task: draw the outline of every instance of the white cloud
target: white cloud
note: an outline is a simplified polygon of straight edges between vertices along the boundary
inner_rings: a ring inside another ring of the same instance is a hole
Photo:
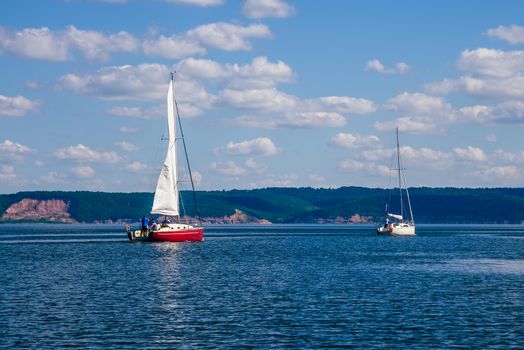
[[[294,96],[284,93],[274,88],[262,89],[254,89],[240,90],[227,88],[221,91],[220,96],[221,101],[233,107],[239,108],[279,112],[293,110],[298,102],[298,98]]]
[[[54,156],[59,159],[65,159],[79,161],[107,163],[116,163],[121,160],[120,156],[115,152],[105,152],[93,150],[88,147],[81,144],[60,149],[54,152]]]
[[[90,178],[94,176],[95,172],[91,167],[87,166],[78,166],[70,169],[71,172],[76,176],[80,178]]]
[[[11,182],[17,180],[18,176],[15,172],[14,167],[10,165],[0,165],[0,180],[2,181]]]
[[[524,27],[516,25],[512,25],[508,27],[502,25],[496,28],[488,29],[484,34],[489,37],[496,38],[503,40],[511,44],[520,44],[524,43]]]
[[[487,160],[487,157],[483,150],[477,147],[469,146],[466,148],[454,148],[453,151],[457,158],[459,159],[471,161],[483,161]]]
[[[136,118],[141,119],[149,120],[150,119],[155,119],[165,117],[166,110],[165,106],[159,106],[147,109],[142,111],[140,107],[135,107],[115,106],[108,110],[107,109],[107,113],[115,116]]]
[[[250,170],[255,172],[256,173],[260,174],[264,172],[267,168],[266,166],[258,163],[252,158],[250,156],[244,163],[245,167]]]
[[[4,51],[14,54],[33,59],[40,59],[54,61],[63,61],[70,58],[67,42],[62,39],[46,27],[38,28],[27,28],[17,32],[13,32],[0,26],[0,52]]]
[[[492,166],[488,167],[484,167],[474,172],[474,175],[492,183],[496,181],[499,185],[501,182],[506,185],[518,185],[522,186],[524,183],[524,170],[516,167],[517,166]]]
[[[308,179],[314,182],[319,183],[324,183],[326,179],[325,178],[324,176],[316,174],[309,174],[308,177]]]
[[[40,102],[30,100],[22,96],[11,97],[0,95],[0,116],[9,116],[20,117],[31,111],[37,111],[40,105]]]
[[[401,146],[400,150],[402,161],[409,164],[424,164],[432,168],[436,168],[440,169],[449,166],[452,159],[452,155],[446,152],[444,152],[427,148],[419,148],[417,149],[410,146]],[[387,162],[391,162],[396,154],[396,149],[392,148],[391,149],[379,148],[380,149],[367,150],[360,153],[360,157],[365,160],[374,162],[379,161],[384,164]]]
[[[501,149],[497,149],[493,154],[492,159],[496,162],[503,161],[501,162],[514,163],[524,163],[524,151],[523,151],[516,153],[508,152],[504,151]]]
[[[0,143],[0,159],[7,160],[21,161],[27,155],[35,153],[35,151],[27,146],[6,139],[4,142]]]
[[[146,40],[143,43],[143,49],[145,54],[159,56],[165,58],[174,59],[178,59],[190,56],[199,55],[203,55],[206,53],[206,49],[201,46],[199,42],[177,34],[168,37],[161,35],[160,37]]]
[[[379,73],[386,74],[402,74],[406,73],[410,70],[410,66],[404,62],[400,62],[396,64],[393,68],[387,68],[377,59],[373,59],[375,60],[368,61],[366,65],[366,70],[370,70],[375,71]]]
[[[441,98],[427,95],[422,93],[412,93],[404,92],[385,102],[384,107],[385,109],[414,116],[429,116],[433,115],[448,116],[448,118],[452,118],[453,108]]]
[[[139,150],[140,148],[134,144],[131,143],[126,141],[122,141],[118,142],[115,142],[115,145],[125,151],[131,152]]]
[[[321,97],[320,100],[323,103],[328,107],[331,107],[335,109],[335,111],[342,113],[365,114],[372,113],[376,111],[376,106],[372,101],[365,99],[361,98],[357,98],[345,96],[329,96],[325,97]]]
[[[213,80],[222,79],[228,77],[232,75],[232,71],[221,64],[215,61],[207,59],[202,59],[188,58],[179,62],[176,67],[177,75],[184,79],[190,79]]]
[[[242,116],[235,119],[234,121],[237,125],[257,128],[270,129],[282,127],[297,128],[337,127],[345,126],[346,122],[344,117],[338,113],[324,112],[304,112],[302,113],[288,113],[280,117],[275,117],[271,118],[260,116]]]
[[[352,149],[353,148],[373,146],[378,145],[379,141],[380,141],[378,137],[373,135],[366,136],[362,136],[358,134],[354,135],[349,133],[338,133],[330,140],[330,144],[336,147]]]
[[[128,164],[126,164],[125,168],[133,172],[141,172],[147,169],[148,168],[147,165],[137,161],[135,161]]]
[[[108,35],[95,31],[80,30],[71,25],[67,27],[66,38],[66,42],[83,53],[86,58],[91,59],[99,59],[106,60],[110,58],[110,54],[116,52],[135,52],[138,50],[139,44],[138,40],[128,33],[124,31]]]
[[[59,82],[61,87],[72,90],[77,93],[93,95],[103,99],[113,100],[124,99],[158,99],[166,96],[167,77],[169,77],[169,70],[165,65],[157,64],[141,64],[137,66],[129,65],[103,68],[94,74],[81,76],[70,74],[60,77]]]
[[[218,162],[212,162],[210,166],[210,170],[216,173],[223,175],[236,176],[240,176],[245,175],[246,171],[245,169],[237,165],[232,161],[228,161],[224,163]]]
[[[53,31],[46,27],[38,28],[28,28],[15,32],[0,27],[0,51],[4,51],[33,59],[39,59],[53,61],[63,61],[71,59],[73,50],[77,50],[83,54],[87,59],[108,59],[111,53],[118,52],[135,52],[138,48],[138,40],[128,33],[123,31],[113,34],[106,35],[100,32],[80,30],[72,25],[61,31]]]
[[[268,27],[262,24],[253,24],[246,26],[222,22],[218,22],[199,26],[186,32],[169,35],[150,36],[142,41],[125,31],[107,34],[102,32],[90,30],[83,30],[71,25],[62,30],[51,30],[47,27],[37,28],[26,28],[19,31],[13,31],[0,26],[0,54],[4,52],[34,59],[53,61],[62,61],[71,60],[77,52],[90,60],[108,60],[113,53],[137,53],[141,51],[147,55],[153,55],[171,59],[180,59],[186,57],[206,54],[206,46],[227,51],[251,50],[250,38],[271,38],[271,33]],[[197,2],[211,4],[215,0],[202,0]]]
[[[171,3],[187,5],[191,5],[203,7],[222,5],[224,2],[224,0],[164,0],[167,2]]]
[[[431,133],[439,130],[438,126],[431,118],[425,117],[421,117],[417,118],[413,117],[400,117],[395,120],[391,121],[383,122],[374,122],[374,128],[380,131],[392,131],[398,128],[401,132],[417,134],[427,133]]]
[[[220,155],[224,154],[229,155],[261,155],[270,156],[278,154],[278,149],[271,139],[264,137],[260,137],[255,139],[239,142],[238,143],[230,142],[224,147],[222,147],[215,149],[215,153]]]
[[[63,76],[59,79],[59,85],[63,88],[72,90],[80,94],[92,95],[105,100],[122,100],[127,99],[134,100],[139,99],[148,100],[165,99],[167,91],[167,79],[170,69],[164,65],[158,64],[143,64],[136,66],[130,66],[108,67],[100,70],[94,74],[79,76],[71,74]],[[216,98],[208,93],[203,86],[193,81],[178,80],[175,86],[177,100],[185,102],[179,105],[180,110],[188,113],[180,115],[187,117],[201,114],[201,108],[209,108]],[[116,107],[108,111],[113,114],[123,116],[137,117],[148,119],[163,115],[165,107],[152,108],[143,112],[138,108],[130,107]]]
[[[243,13],[248,17],[258,19],[270,17],[277,18],[285,18],[290,16],[295,13],[295,8],[287,3],[281,0],[246,0],[242,8]]]
[[[251,43],[246,39],[253,38],[267,38],[271,37],[271,33],[268,27],[262,24],[252,24],[246,27],[234,24],[222,22],[218,22],[216,23],[206,24],[187,31],[187,36],[192,39],[196,40],[203,45],[227,51],[233,51],[242,50],[247,51],[251,50]]]
[[[234,77],[230,83],[230,88],[250,89],[256,89],[271,88],[275,86],[279,83],[290,83],[295,81],[295,74],[290,66],[284,62],[280,60],[274,63],[268,61],[267,57],[260,56],[254,58],[250,64],[238,66],[239,65],[232,65],[231,70],[235,73]]]
[[[387,167],[381,164],[377,164],[373,162],[362,162],[357,160],[349,159],[348,160],[344,160],[339,163],[338,169],[343,172],[363,172],[370,175],[378,175],[382,176],[389,175],[391,170]]]
[[[140,130],[138,128],[123,126],[119,128],[119,131],[123,133],[136,133]]]
[[[460,69],[477,74],[485,76],[500,77],[510,77],[524,70],[524,51],[507,51],[483,48],[479,48],[474,50],[466,50],[462,52],[457,64]]]

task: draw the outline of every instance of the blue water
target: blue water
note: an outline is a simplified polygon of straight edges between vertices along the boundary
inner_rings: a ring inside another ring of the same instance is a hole
[[[417,226],[417,237],[396,237],[376,236],[371,226],[214,226],[207,229],[205,243],[129,243],[121,226],[95,225],[0,225],[0,348],[142,348],[155,349],[252,348],[261,349],[282,348],[443,349],[456,348],[479,349],[524,349],[524,226]]]

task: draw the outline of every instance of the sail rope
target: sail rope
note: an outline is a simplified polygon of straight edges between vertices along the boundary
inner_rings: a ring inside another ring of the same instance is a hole
[[[198,221],[200,226],[202,226],[202,222],[196,194],[195,191],[194,182],[192,177],[192,173],[189,160],[188,155],[187,149],[183,132],[179,111],[178,104],[175,97],[174,101],[180,133],[183,145],[186,160],[187,164],[190,181],[193,195],[195,203],[196,212]],[[173,84],[175,80],[174,77],[174,73],[172,73]]]

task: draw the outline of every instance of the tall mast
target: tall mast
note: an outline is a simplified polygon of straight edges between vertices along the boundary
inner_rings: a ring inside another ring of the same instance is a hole
[[[175,98],[173,93],[173,95],[175,108],[179,127],[182,141],[187,164],[190,181],[193,195],[194,199],[197,217],[199,222],[200,226],[202,226],[202,224],[200,212],[197,199],[190,165],[184,136],[180,117],[179,112],[178,105]],[[174,84],[174,72],[172,72],[171,77],[173,81],[173,86]]]
[[[398,182],[399,186],[400,202],[400,214],[403,218],[403,208],[402,197],[401,178],[401,169],[400,158],[399,139],[399,131],[397,126],[396,131],[397,149],[397,153],[398,173]]]

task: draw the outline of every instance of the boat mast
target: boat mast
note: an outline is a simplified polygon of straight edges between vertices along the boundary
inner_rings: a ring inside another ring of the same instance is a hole
[[[174,103],[176,111],[178,123],[184,150],[186,160],[189,174],[192,191],[195,203],[195,205],[197,216],[200,226],[202,225],[200,213],[197,199],[195,191],[194,182],[192,176],[191,168],[190,165],[184,136],[181,122],[179,112],[178,105],[176,99],[173,94]],[[174,85],[174,80],[175,82],[174,76],[175,72],[171,72],[171,78],[173,82],[173,87]]]
[[[397,151],[398,174],[399,193],[400,195],[400,214],[403,218],[403,203],[402,196],[401,177],[401,169],[400,158],[399,139],[399,131],[397,126],[396,131]]]

